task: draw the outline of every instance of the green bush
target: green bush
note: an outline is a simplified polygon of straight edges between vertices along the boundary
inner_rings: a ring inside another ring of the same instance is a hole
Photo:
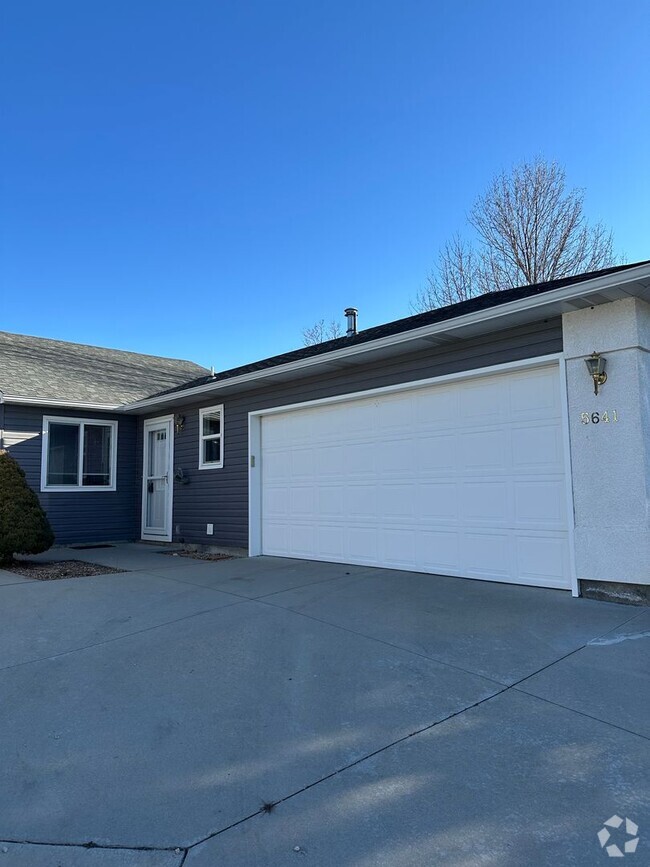
[[[36,554],[47,550],[54,543],[54,535],[47,517],[36,495],[28,485],[23,471],[13,457],[5,450],[0,450],[0,567],[11,563],[14,554]]]

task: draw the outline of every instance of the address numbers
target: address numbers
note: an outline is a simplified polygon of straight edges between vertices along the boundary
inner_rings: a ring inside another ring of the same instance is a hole
[[[590,413],[586,412],[581,412],[581,423],[586,425],[588,424],[611,423],[615,423],[619,421],[616,409],[611,411],[595,412]]]

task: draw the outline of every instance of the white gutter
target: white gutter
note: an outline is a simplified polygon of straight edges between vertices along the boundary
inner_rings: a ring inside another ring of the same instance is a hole
[[[101,411],[122,412],[124,405],[116,404],[110,405],[79,402],[43,397],[34,397],[6,394],[0,395],[0,403],[25,404],[48,406],[76,409],[83,409]]]
[[[189,398],[208,392],[213,392],[225,387],[229,388],[256,380],[264,380],[280,372],[284,373],[316,366],[320,364],[350,357],[374,350],[397,345],[410,341],[504,317],[521,312],[572,300],[613,287],[617,287],[646,278],[650,280],[650,265],[642,265],[628,271],[603,276],[496,306],[406,331],[310,357],[225,379],[123,405],[121,409],[128,411]]]

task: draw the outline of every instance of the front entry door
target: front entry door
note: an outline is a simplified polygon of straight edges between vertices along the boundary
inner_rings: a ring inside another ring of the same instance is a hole
[[[173,433],[172,418],[146,420],[144,425],[143,473],[142,539],[172,541],[172,497],[173,493],[172,466]]]

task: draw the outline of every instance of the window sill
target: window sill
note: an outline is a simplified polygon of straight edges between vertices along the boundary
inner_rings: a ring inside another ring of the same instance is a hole
[[[116,492],[116,485],[108,486],[68,486],[41,486],[41,493],[70,493],[93,492]]]

